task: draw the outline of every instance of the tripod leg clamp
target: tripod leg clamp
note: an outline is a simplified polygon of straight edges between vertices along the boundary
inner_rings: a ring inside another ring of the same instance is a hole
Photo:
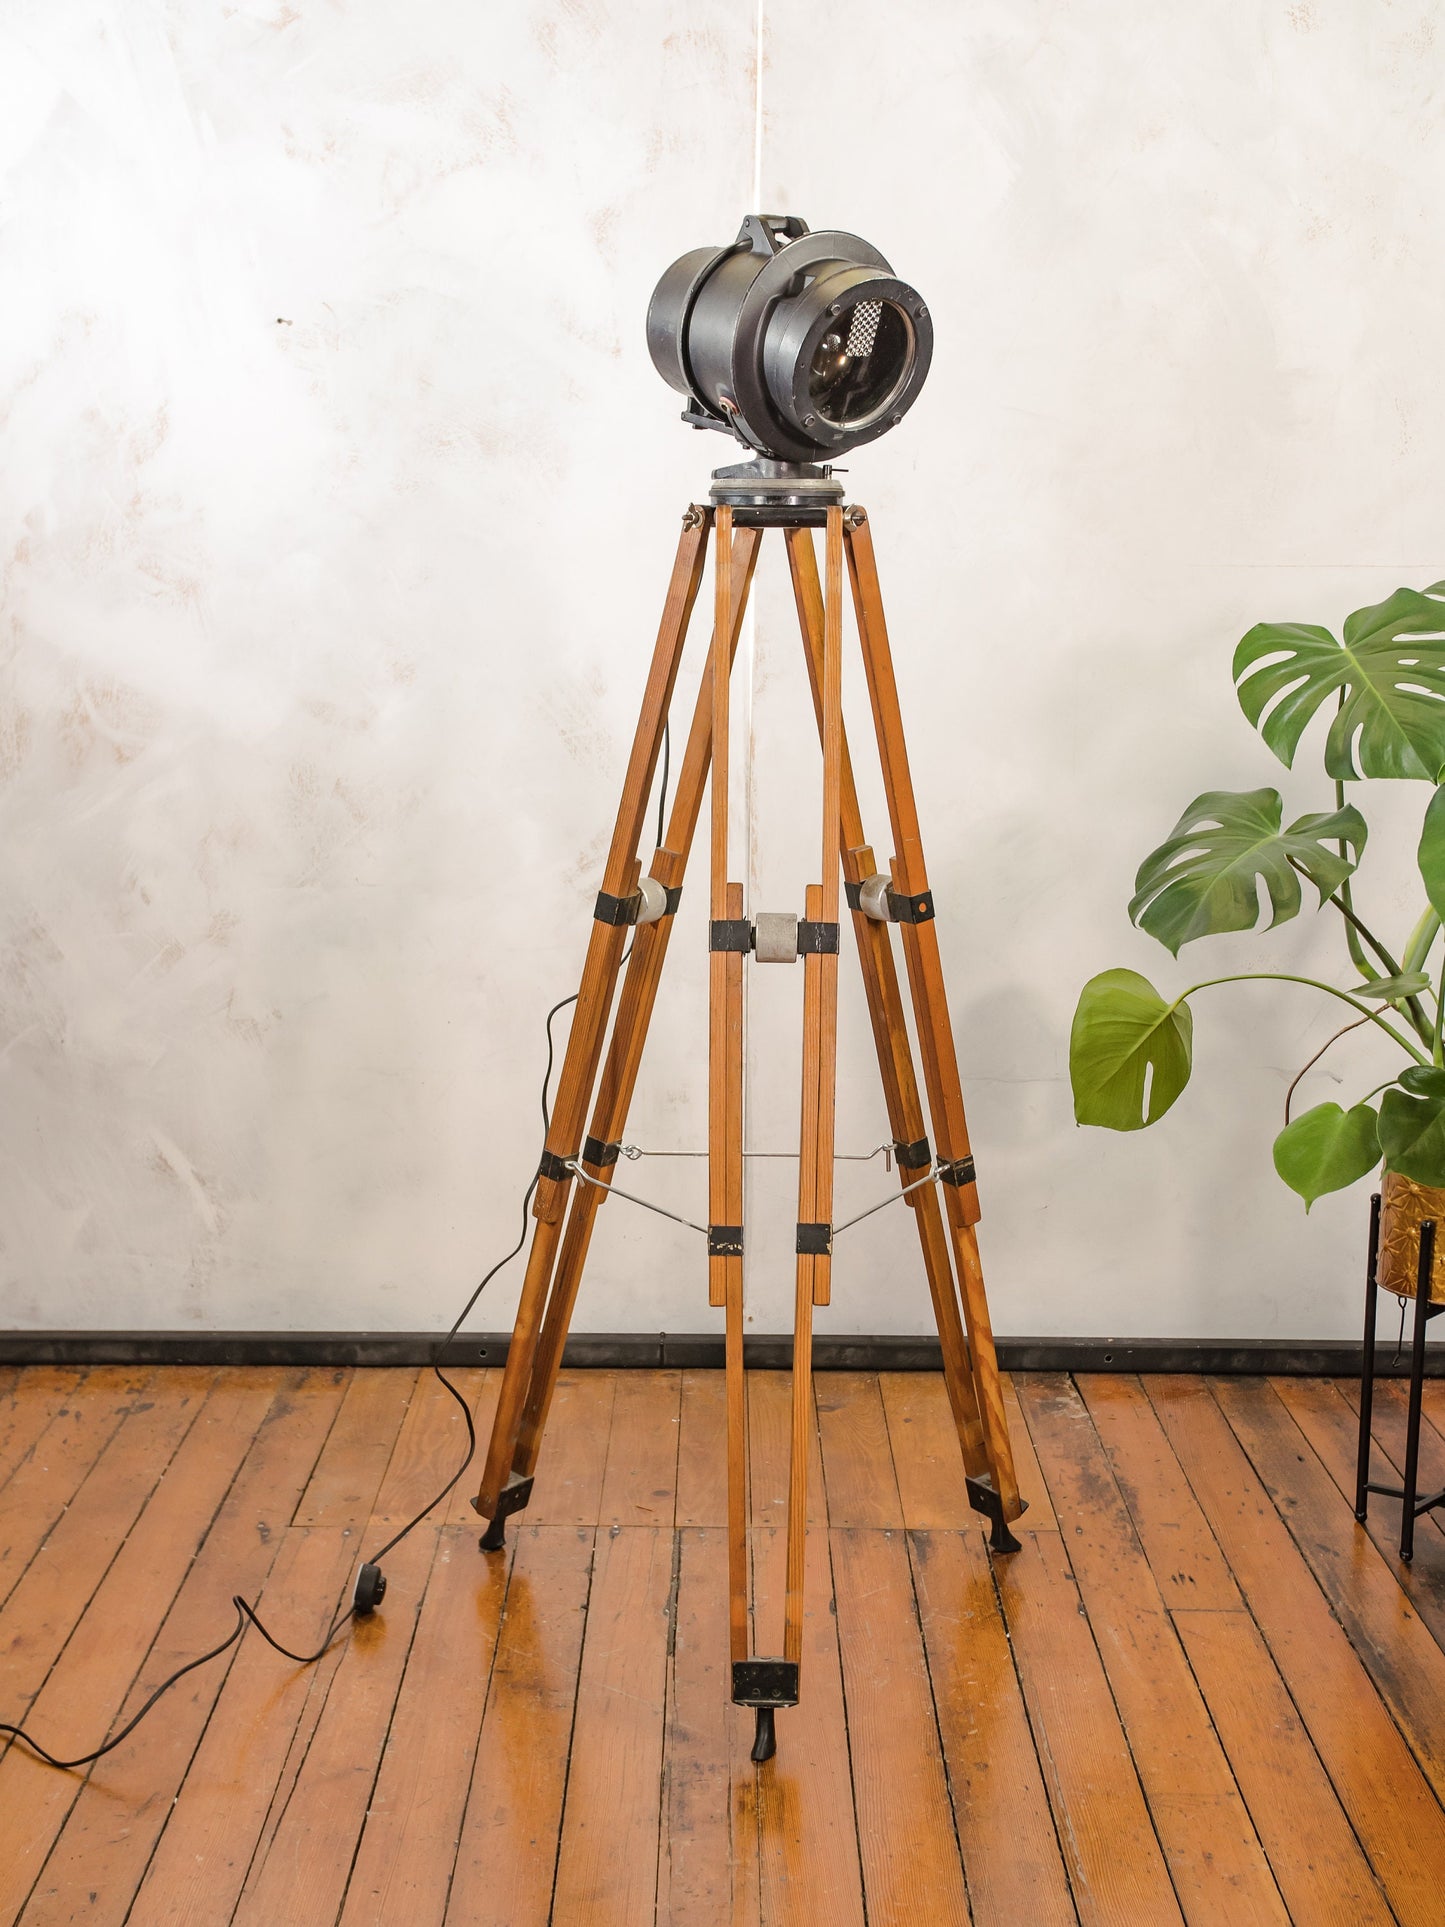
[[[745,919],[711,919],[709,933],[709,951],[748,953],[754,948],[754,931],[752,921]]]
[[[636,923],[643,904],[642,892],[635,892],[625,897],[619,897],[604,891],[599,891],[594,910],[594,920],[613,926],[631,926]]]
[[[777,1658],[756,1658],[732,1663],[732,1699],[735,1704],[754,1707],[783,1707],[797,1704],[799,1688],[799,1668],[796,1663]]]
[[[839,924],[835,921],[827,921],[800,919],[797,924],[797,950],[799,955],[816,954],[837,954],[839,949]]]
[[[939,1177],[945,1183],[958,1187],[974,1184],[976,1180],[976,1169],[972,1154],[961,1159],[939,1164]]]

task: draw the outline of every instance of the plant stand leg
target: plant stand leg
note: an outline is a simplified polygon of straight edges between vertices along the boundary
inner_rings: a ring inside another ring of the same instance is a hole
[[[1419,1444],[1422,1411],[1425,1352],[1436,1229],[1435,1221],[1425,1221],[1421,1226],[1414,1323],[1413,1329],[1406,1454],[1404,1472],[1400,1558],[1406,1562],[1412,1561],[1417,1495]]]
[[[1376,1281],[1381,1203],[1381,1195],[1377,1193],[1372,1196],[1365,1291],[1364,1325],[1363,1330],[1355,1516],[1362,1524],[1367,1518],[1371,1448],[1378,1287]]]

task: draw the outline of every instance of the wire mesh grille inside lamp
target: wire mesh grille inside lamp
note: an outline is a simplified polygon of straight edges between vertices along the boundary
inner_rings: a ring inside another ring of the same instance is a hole
[[[863,358],[869,355],[873,348],[882,310],[882,303],[877,301],[866,301],[857,303],[853,310],[851,325],[844,351],[851,357]]]

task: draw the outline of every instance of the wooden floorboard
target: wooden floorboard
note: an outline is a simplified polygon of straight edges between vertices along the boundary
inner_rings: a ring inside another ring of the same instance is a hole
[[[810,1434],[803,1704],[779,1714],[777,1758],[752,1765],[753,1716],[729,1703],[721,1375],[662,1370],[562,1374],[529,1510],[510,1522],[503,1552],[479,1552],[470,1473],[384,1561],[389,1591],[376,1617],[347,1627],[320,1664],[295,1665],[251,1632],[183,1680],[131,1736],[96,1764],[60,1774],[15,1744],[0,1748],[0,1927],[219,1927],[230,1922],[339,1927],[634,1927],[883,1927],[889,1923],[1325,1923],[1435,1927],[1445,1883],[1445,1530],[1422,1519],[1413,1569],[1398,1561],[1399,1502],[1374,1498],[1366,1527],[1353,1520],[1356,1389],[1345,1382],[1028,1374],[1005,1388],[1026,1512],[1016,1556],[994,1557],[967,1500],[946,1396],[936,1375],[819,1374]],[[240,1591],[285,1646],[312,1652],[348,1599],[358,1565],[447,1484],[466,1444],[463,1414],[429,1372],[371,1369],[0,1370],[0,1718],[28,1718],[53,1751],[85,1751],[119,1728],[164,1676],[226,1635]],[[781,1631],[789,1382],[771,1371],[749,1381],[750,1529],[757,1651],[775,1652]],[[1381,1383],[1373,1416],[1378,1479],[1399,1465],[1405,1416],[1399,1386]],[[1428,1387],[1421,1479],[1445,1479],[1445,1385]],[[499,1375],[467,1365],[455,1373],[484,1433]]]

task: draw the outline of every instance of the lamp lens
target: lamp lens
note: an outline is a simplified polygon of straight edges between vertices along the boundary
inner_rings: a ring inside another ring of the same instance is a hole
[[[864,299],[852,303],[833,317],[814,354],[808,376],[809,403],[816,413],[836,428],[855,428],[872,421],[885,409],[907,379],[913,356],[913,331],[906,315],[892,302]]]

